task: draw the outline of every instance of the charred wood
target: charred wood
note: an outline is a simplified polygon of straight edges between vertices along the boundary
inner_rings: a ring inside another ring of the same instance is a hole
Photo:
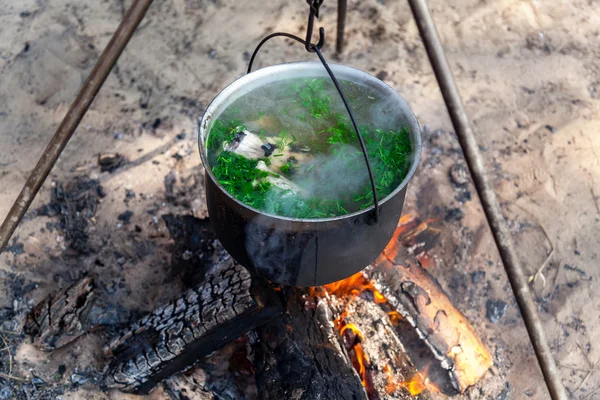
[[[260,399],[278,399],[310,400],[319,398],[326,399],[367,399],[367,395],[361,383],[360,378],[354,369],[345,351],[340,345],[337,334],[333,329],[333,314],[326,301],[322,299],[309,298],[303,290],[293,289],[287,297],[287,311],[283,316],[260,328],[250,335],[253,354],[251,358],[254,366],[258,393]]]
[[[115,357],[108,367],[107,386],[129,392],[147,393],[158,383],[177,372],[187,369],[199,360],[254,328],[268,322],[280,313],[280,307],[271,289],[253,282],[250,273],[229,258],[207,273],[202,284],[195,288],[189,290],[181,297],[158,309],[134,323],[121,335],[112,340],[105,348],[105,352]]]
[[[376,303],[358,296],[348,306],[345,310],[344,324],[341,328],[344,343],[351,355],[353,362],[358,369],[363,371],[361,375],[370,399],[389,399],[404,400],[408,399],[427,400],[431,399],[430,393],[426,391],[425,379],[417,370],[408,356],[403,345],[395,333],[395,329],[386,313]]]
[[[418,336],[427,344],[433,354],[448,373],[455,389],[461,393],[480,379],[492,365],[491,355],[464,315],[456,309],[443,290],[431,275],[418,264],[397,265],[381,256],[377,267],[368,267],[364,272],[370,279],[374,279],[377,288],[417,332]]]
[[[65,289],[49,295],[34,308],[29,314],[25,326],[25,330],[33,339],[33,345],[45,351],[52,351],[69,343],[88,332],[90,326],[89,315],[92,308],[94,296],[94,283],[92,278],[86,277]]]

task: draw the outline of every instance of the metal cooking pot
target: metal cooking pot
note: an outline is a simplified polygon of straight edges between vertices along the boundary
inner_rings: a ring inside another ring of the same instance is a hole
[[[421,150],[421,132],[416,118],[407,103],[394,89],[369,74],[351,67],[329,64],[338,79],[356,82],[389,97],[389,112],[395,113],[398,127],[406,126],[409,130],[413,151],[413,157],[408,174],[398,187],[386,198],[380,199],[378,223],[374,223],[372,217],[373,207],[339,217],[318,219],[298,219],[269,214],[250,207],[231,196],[217,181],[208,163],[206,143],[213,122],[234,100],[259,87],[292,78],[329,77],[321,64],[316,62],[297,62],[267,67],[248,74],[229,85],[211,102],[199,124],[199,149],[206,172],[205,186],[208,211],[214,231],[224,247],[240,264],[253,269],[270,280],[278,283],[299,286],[313,286],[326,284],[346,278],[361,270],[377,258],[392,237],[400,217],[408,184],[417,167]]]

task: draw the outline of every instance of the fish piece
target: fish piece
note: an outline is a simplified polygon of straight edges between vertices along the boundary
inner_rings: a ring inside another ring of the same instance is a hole
[[[272,185],[281,189],[288,192],[281,197],[286,197],[286,196],[302,194],[303,191],[300,186],[299,186],[283,176],[275,172],[267,166],[265,162],[261,160],[258,163],[256,168],[263,171],[271,173],[264,179]]]
[[[270,142],[268,137],[265,141],[257,135],[247,130],[239,133],[228,143],[224,144],[224,150],[232,152],[250,159],[268,158],[270,162],[270,171],[276,173],[284,173],[281,169],[282,166],[289,163],[296,164],[302,164],[310,161],[313,157],[305,153],[304,148],[291,144],[280,149],[276,144]],[[270,139],[275,141],[275,137]]]

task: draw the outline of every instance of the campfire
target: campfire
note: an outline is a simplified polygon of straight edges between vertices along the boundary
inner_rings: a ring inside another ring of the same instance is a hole
[[[426,238],[437,234],[430,221],[421,221],[418,217],[404,216],[392,239],[374,264],[347,279],[324,286],[307,289],[275,286],[255,276],[239,265],[219,246],[208,246],[214,251],[212,265],[200,281],[183,295],[133,323],[104,347],[108,360],[104,375],[105,386],[127,392],[146,393],[161,384],[176,392],[187,384],[176,372],[189,370],[198,360],[241,337],[242,346],[231,360],[254,378],[258,397],[269,399],[293,394],[291,398],[309,399],[319,395],[329,398],[386,399],[430,398],[430,391],[450,395],[462,393],[481,378],[492,364],[491,356],[465,317],[453,305],[423,265],[429,262],[423,250]],[[87,278],[45,300],[32,312],[28,330],[39,348],[50,351],[69,343],[94,325],[85,319],[94,297],[93,282]],[[415,261],[401,263],[397,258],[400,248],[411,250]],[[187,221],[205,228],[205,221],[185,217]],[[84,299],[73,304],[68,298]],[[185,241],[185,234],[174,238]]]

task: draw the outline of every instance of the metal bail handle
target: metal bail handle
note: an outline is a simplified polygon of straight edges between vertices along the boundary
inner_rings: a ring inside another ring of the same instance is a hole
[[[373,196],[374,209],[366,223],[370,225],[375,225],[378,221],[380,211],[375,181],[367,151],[366,146],[348,102],[344,95],[340,85],[325,59],[320,51],[324,44],[325,37],[324,28],[319,28],[319,40],[317,44],[311,43],[313,27],[314,27],[314,18],[318,16],[319,8],[322,4],[324,0],[306,0],[310,7],[306,40],[303,40],[297,36],[283,32],[277,32],[269,35],[260,42],[254,51],[250,59],[247,71],[248,74],[252,72],[252,66],[256,56],[261,47],[269,40],[274,37],[286,37],[303,44],[308,52],[312,52],[316,53],[327,72],[340,96],[348,113],[353,126],[363,154],[367,168]]]

